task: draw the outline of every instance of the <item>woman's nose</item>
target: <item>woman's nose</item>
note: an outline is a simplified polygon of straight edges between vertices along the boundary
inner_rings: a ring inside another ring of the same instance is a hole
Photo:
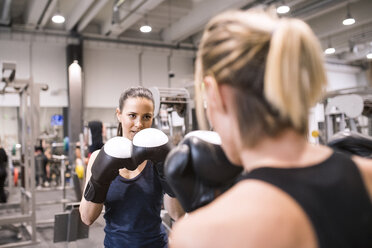
[[[140,118],[138,118],[135,123],[135,126],[138,127],[142,127],[143,125],[143,124]]]

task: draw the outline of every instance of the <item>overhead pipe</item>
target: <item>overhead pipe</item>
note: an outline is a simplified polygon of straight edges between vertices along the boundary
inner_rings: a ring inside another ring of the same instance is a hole
[[[12,0],[3,0],[2,8],[0,19],[0,25],[10,25],[10,8]]]

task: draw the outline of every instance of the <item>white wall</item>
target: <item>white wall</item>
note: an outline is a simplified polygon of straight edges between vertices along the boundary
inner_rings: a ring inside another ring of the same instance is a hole
[[[41,92],[40,97],[40,106],[51,107],[67,107],[67,84],[66,61],[66,39],[49,37],[44,38],[27,35],[5,34],[0,34],[0,40],[1,62],[16,62],[16,79],[29,79],[32,77],[34,83],[41,83],[48,84],[49,88],[47,92]],[[19,106],[19,96],[15,94],[8,94],[4,95],[0,95],[0,106]]]
[[[83,60],[84,65],[85,85],[85,98],[84,105],[89,108],[94,107],[114,107],[116,106],[121,93],[126,88],[131,86],[138,85],[139,78],[138,53],[134,51],[126,50],[121,50],[113,48],[105,48],[84,46],[84,56]]]
[[[17,116],[17,111],[16,107],[0,107],[0,145],[8,149],[12,144],[17,143],[18,139],[18,135]]]
[[[328,82],[327,91],[332,91],[349,88],[352,88],[360,86],[366,86],[367,82],[365,71],[363,71],[358,67],[344,65],[332,64],[328,63],[326,66]]]
[[[33,76],[34,82],[39,83],[43,83],[48,84],[49,88],[47,91],[42,91],[40,95],[40,106],[49,107],[68,107],[67,82],[66,57],[66,49],[64,45],[60,44],[51,44],[44,42],[33,44],[32,49],[32,66]]]
[[[170,87],[185,87],[193,75],[193,62],[194,52],[184,51],[173,51],[170,62],[170,69],[175,73],[175,77],[169,80],[168,77],[168,57],[170,53],[170,49],[159,48],[143,47],[121,44],[86,41],[84,44],[84,58],[85,88],[84,103],[86,108],[116,108],[118,105],[118,100],[122,92],[129,87],[142,85],[145,87],[168,87],[168,82],[170,82]]]
[[[187,88],[190,84],[194,84],[193,83],[194,64],[193,57],[189,56],[187,57],[180,55],[175,54],[171,56],[171,70],[175,75],[175,77],[170,79],[170,80],[171,87],[178,88],[185,87]]]

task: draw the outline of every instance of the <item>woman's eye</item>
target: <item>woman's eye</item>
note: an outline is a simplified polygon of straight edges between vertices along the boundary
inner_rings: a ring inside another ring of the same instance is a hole
[[[131,118],[135,118],[137,116],[134,114],[129,114],[128,116]]]
[[[146,115],[148,116],[144,116],[144,117],[145,120],[149,120],[153,117],[150,115]]]

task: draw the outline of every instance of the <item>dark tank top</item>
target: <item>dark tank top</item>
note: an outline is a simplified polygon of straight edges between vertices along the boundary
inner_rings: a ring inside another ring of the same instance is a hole
[[[338,153],[333,153],[329,158],[319,164],[307,167],[299,168],[272,168],[268,167],[260,168],[254,170],[241,176],[238,180],[251,179],[256,179],[264,181],[276,186],[284,191],[297,201],[307,214],[312,224],[317,236],[319,247],[335,247],[339,248],[346,247],[372,247],[372,204],[358,168],[352,160],[345,155]]]
[[[162,220],[160,216],[163,194],[161,185],[155,173],[152,162],[147,162],[146,166],[139,175],[132,179],[125,179],[119,175],[113,181],[110,186],[105,203],[105,212],[104,217],[106,221],[104,243],[105,247],[128,247],[132,248],[147,247],[159,248],[167,247],[167,243],[168,237],[162,224]]]

